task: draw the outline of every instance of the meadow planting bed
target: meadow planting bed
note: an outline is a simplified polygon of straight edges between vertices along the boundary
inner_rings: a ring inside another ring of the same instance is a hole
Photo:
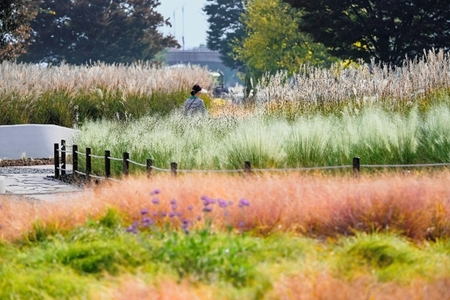
[[[133,177],[121,182],[104,183],[96,187],[95,194],[68,202],[46,203],[21,201],[1,197],[0,298],[27,299],[55,298],[60,299],[276,299],[446,299],[450,296],[448,288],[450,281],[450,174],[446,171],[429,174],[397,175],[393,174],[373,175],[357,179],[344,176],[313,176],[297,174],[243,178],[238,176],[214,175],[158,176],[150,180],[144,177]]]
[[[156,170],[149,179],[144,175],[145,169],[132,167],[130,177],[122,177],[120,162],[113,164],[113,179],[93,186],[94,193],[70,201],[47,203],[26,201],[6,195],[0,196],[0,298],[13,299],[425,299],[450,299],[450,174],[445,164],[450,162],[449,116],[450,59],[442,52],[429,53],[423,59],[410,61],[400,68],[359,65],[343,69],[338,65],[326,70],[303,67],[291,77],[282,72],[263,78],[255,84],[252,97],[242,106],[212,106],[207,95],[209,117],[188,119],[182,116],[180,108],[192,83],[209,82],[207,72],[201,69],[169,70],[143,65],[39,68],[35,66],[1,63],[0,71],[5,80],[0,83],[1,124],[26,122],[35,118],[77,128],[81,131],[75,142],[81,151],[88,146],[97,157],[110,149],[112,157],[122,157],[123,152],[129,152],[132,160],[142,163],[150,157],[156,167],[167,168],[174,160],[182,171],[176,178]],[[349,165],[356,155],[365,166],[358,179],[348,170],[306,171],[299,168]],[[248,177],[232,171],[242,167],[245,160],[258,170]],[[101,176],[104,170],[103,161],[94,159],[92,173]],[[372,168],[368,165],[409,165],[405,168]],[[441,164],[437,167],[414,167],[413,164]],[[80,170],[85,162],[80,158]]]

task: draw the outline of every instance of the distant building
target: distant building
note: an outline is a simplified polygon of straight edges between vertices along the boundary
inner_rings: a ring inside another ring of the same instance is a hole
[[[203,67],[207,67],[210,71],[222,71],[224,75],[224,83],[229,86],[233,86],[241,81],[237,77],[237,72],[227,67],[223,64],[218,51],[212,51],[205,47],[195,48],[186,50],[178,49],[169,49],[166,56],[166,64],[170,66],[175,65],[182,64],[199,65]]]

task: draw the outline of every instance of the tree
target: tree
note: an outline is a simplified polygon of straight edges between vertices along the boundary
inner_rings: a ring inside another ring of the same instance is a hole
[[[140,60],[151,60],[160,51],[167,47],[180,47],[172,35],[165,37],[156,29],[164,24],[171,25],[154,9],[161,3],[156,0],[40,0],[41,11],[51,11],[55,14],[39,13],[31,25],[35,32],[34,41],[27,54],[19,59],[28,62],[45,62],[58,63],[64,61],[71,64],[82,64],[92,61],[101,61],[107,63],[129,63]]]
[[[363,59],[367,61],[373,60],[394,65],[400,65],[406,57],[410,58],[422,55],[425,50],[442,48],[446,50],[449,48],[450,32],[450,2],[445,0],[341,0],[282,0],[303,12],[302,20],[298,30],[311,34],[314,39],[330,48],[331,53],[344,59],[350,58],[354,60]]]
[[[29,0],[2,0],[0,3],[0,62],[7,60],[13,60],[23,53],[24,53],[28,45],[31,32],[30,22],[36,15],[37,11],[33,1]]]
[[[241,41],[245,34],[245,27],[241,20],[241,16],[245,11],[245,0],[207,0],[207,3],[203,9],[203,11],[208,15],[209,28],[207,32],[207,47],[212,50],[218,51],[224,64],[232,69],[242,69],[243,63],[235,58],[233,51],[233,44]]]
[[[299,71],[299,66],[306,63],[313,65],[325,66],[330,64],[332,59],[323,45],[314,43],[312,39],[306,35],[298,32],[298,25],[300,14],[292,9],[289,5],[279,0],[253,0],[248,2],[247,11],[244,15],[243,21],[247,30],[247,37],[244,38],[242,43],[234,48],[240,60],[245,61],[248,67],[257,79],[266,73],[274,73],[280,70],[285,70],[291,73]]]

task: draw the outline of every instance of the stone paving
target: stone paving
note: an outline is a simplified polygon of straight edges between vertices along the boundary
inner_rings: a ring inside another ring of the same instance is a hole
[[[12,195],[22,196],[31,200],[53,201],[67,199],[71,199],[79,197],[83,195],[83,193],[90,192],[87,189],[62,182],[53,178],[53,174],[44,173],[32,174],[24,173],[22,174],[4,174],[0,175],[0,193],[5,196]],[[50,168],[53,166],[44,166],[41,168]]]

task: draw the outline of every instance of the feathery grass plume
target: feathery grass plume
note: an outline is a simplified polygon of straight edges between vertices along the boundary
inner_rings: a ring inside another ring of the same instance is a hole
[[[64,64],[57,66],[44,66],[29,64],[19,64],[3,61],[0,65],[0,73],[2,80],[0,84],[0,124],[18,124],[27,123],[54,124],[70,127],[75,123],[81,123],[89,119],[123,119],[137,118],[146,114],[165,114],[182,105],[189,94],[191,86],[195,83],[200,83],[206,88],[212,87],[212,80],[207,69],[199,66],[188,66],[184,68],[157,67],[147,62],[143,62],[126,65],[121,64],[109,65],[102,63],[97,63],[90,65],[76,66]],[[210,97],[205,97],[205,104],[210,106]]]
[[[256,103],[265,111],[271,113],[277,113],[278,109],[272,109],[277,106],[280,110],[297,110],[297,113],[319,110],[323,112],[338,111],[346,107],[359,109],[377,104],[386,109],[403,111],[408,110],[415,104],[420,104],[421,109],[426,109],[430,104],[430,98],[437,95],[444,94],[448,96],[448,91],[450,84],[450,55],[442,50],[438,51],[430,50],[423,58],[406,60],[403,66],[396,68],[392,68],[386,65],[364,64],[355,65],[342,69],[339,64],[334,64],[330,69],[326,69],[305,65],[301,66],[298,73],[290,77],[286,72],[280,71],[273,75],[262,76],[256,87]],[[277,103],[282,103],[278,107]]]
[[[133,161],[144,164],[148,158],[152,158],[154,167],[168,169],[171,162],[177,162],[179,170],[242,170],[245,161],[250,161],[254,168],[287,168],[310,167],[345,166],[351,165],[353,157],[359,156],[362,164],[374,164],[378,165],[399,164],[449,163],[450,144],[446,134],[450,129],[449,117],[450,109],[447,105],[440,104],[430,108],[427,112],[420,112],[417,107],[411,109],[407,114],[399,112],[390,112],[375,106],[363,109],[356,114],[346,111],[338,115],[327,115],[320,113],[297,117],[291,120],[281,116],[269,117],[259,114],[243,117],[236,115],[221,115],[209,118],[192,119],[183,117],[179,111],[166,116],[151,116],[127,122],[116,123],[112,121],[87,122],[82,126],[77,142],[81,150],[87,146],[93,149],[93,154],[102,155],[105,150],[110,150],[112,157],[121,158],[124,152],[129,152]],[[93,171],[101,176],[104,169],[104,160],[94,160]],[[114,162],[112,166],[114,176],[120,176],[122,164]],[[131,166],[131,173],[145,172],[145,168]],[[372,168],[364,168],[370,172],[377,171]]]

